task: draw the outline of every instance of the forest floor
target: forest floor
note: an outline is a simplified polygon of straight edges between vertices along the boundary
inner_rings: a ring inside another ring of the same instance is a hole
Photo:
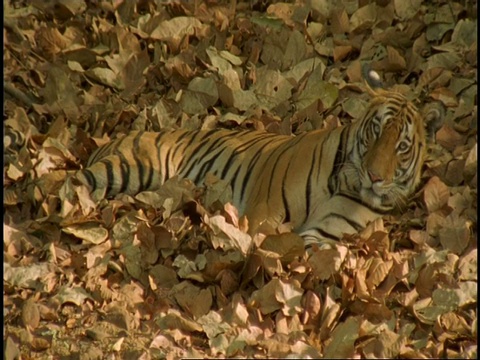
[[[234,357],[371,358],[477,358],[477,1],[324,0],[283,3],[264,1],[125,1],[4,1],[4,359],[157,359]],[[244,232],[245,224],[230,204],[222,204],[221,189],[213,181],[201,190],[184,181],[169,181],[160,191],[94,202],[84,187],[68,187],[68,176],[83,167],[95,147],[131,130],[157,130],[165,128],[255,128],[283,134],[298,134],[312,129],[336,127],[359,118],[369,99],[362,89],[361,64],[369,62],[386,84],[408,94],[420,109],[439,103],[445,110],[445,121],[429,144],[421,185],[403,213],[390,215],[370,225],[363,233],[343,238],[335,249],[312,248],[308,253],[297,235],[289,233],[249,236]]]

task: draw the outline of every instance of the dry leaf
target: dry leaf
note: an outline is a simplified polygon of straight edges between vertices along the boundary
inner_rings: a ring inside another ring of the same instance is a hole
[[[444,207],[448,202],[450,194],[448,188],[439,178],[435,176],[430,179],[426,185],[424,189],[424,200],[427,207],[428,212],[432,213]]]
[[[457,214],[453,213],[446,217],[442,227],[439,231],[439,238],[441,243],[443,247],[451,251],[456,254],[461,254],[466,248],[468,246],[471,239],[471,225],[470,221],[460,218]]]
[[[23,323],[26,328],[30,330],[34,330],[38,327],[40,320],[40,314],[36,302],[35,298],[30,298],[25,301],[22,307],[22,315],[21,315]]]
[[[332,333],[331,336],[332,340],[325,348],[324,356],[327,358],[351,358],[354,353],[354,344],[359,335],[360,322],[360,318],[356,317],[350,317],[343,323],[339,324]]]

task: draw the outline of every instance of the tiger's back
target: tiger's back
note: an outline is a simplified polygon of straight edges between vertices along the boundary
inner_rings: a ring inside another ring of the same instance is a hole
[[[244,197],[245,189],[255,169],[256,163],[279,145],[288,141],[290,137],[255,131],[233,131],[216,129],[193,131],[182,130],[153,132],[133,132],[98,149],[90,158],[86,168],[76,176],[98,193],[97,198],[110,197],[119,193],[134,194],[144,190],[155,190],[168,179],[174,176],[191,179],[196,185],[201,185],[207,173],[211,173],[231,184],[235,194],[235,203],[240,203]]]
[[[325,151],[325,147],[334,147],[338,146],[334,136],[323,130],[314,131],[295,137],[280,135],[259,131],[234,131],[217,129],[211,130],[188,131],[184,130],[153,132],[133,132],[122,138],[113,141],[98,149],[90,158],[86,168],[77,174],[77,178],[90,187],[97,198],[110,197],[120,193],[135,194],[144,190],[155,190],[171,177],[176,176],[189,179],[199,186],[203,184],[206,174],[210,173],[231,184],[233,201],[241,214],[245,214],[253,223],[253,227],[268,219],[273,224],[279,225],[281,222],[304,223],[314,203],[327,199],[328,191],[326,177],[321,175],[331,173],[333,161],[322,160],[319,170],[315,171],[316,164],[323,157],[333,153]],[[317,191],[318,185],[324,188],[322,192]]]

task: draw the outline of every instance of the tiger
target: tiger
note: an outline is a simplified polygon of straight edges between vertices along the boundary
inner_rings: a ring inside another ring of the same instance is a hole
[[[366,86],[371,97],[364,115],[357,120],[331,130],[314,130],[295,136],[274,134],[265,131],[216,129],[210,130],[162,130],[158,132],[136,131],[99,147],[91,156],[85,168],[75,176],[92,191],[107,197],[122,193],[133,195],[145,190],[157,190],[166,180],[175,176],[188,179],[200,187],[209,173],[231,185],[233,204],[241,215],[245,215],[249,222],[249,232],[253,233],[265,224],[275,228],[284,223],[289,223],[293,231],[303,237],[307,244],[325,241],[338,241],[346,234],[356,233],[405,202],[419,185],[426,148],[426,126],[423,115],[406,96],[393,90],[377,89]]]

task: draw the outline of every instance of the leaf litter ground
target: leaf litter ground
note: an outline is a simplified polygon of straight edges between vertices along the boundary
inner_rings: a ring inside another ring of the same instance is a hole
[[[5,358],[149,359],[191,357],[237,357],[476,358],[477,352],[477,27],[476,2],[402,1],[234,2],[91,2],[62,0],[4,3],[4,332]],[[446,118],[429,148],[421,187],[403,212],[375,222],[359,235],[345,237],[335,249],[305,249],[302,240],[285,225],[251,237],[246,234],[248,224],[229,203],[229,186],[212,177],[201,190],[181,179],[171,179],[159,191],[95,202],[85,188],[71,183],[68,176],[85,164],[93,149],[130,130],[159,130],[165,128],[209,129],[214,127],[263,129],[280,134],[296,134],[316,128],[333,128],[359,117],[367,102],[360,91],[362,61],[369,61],[389,85],[410,93],[420,107],[440,104]]]

